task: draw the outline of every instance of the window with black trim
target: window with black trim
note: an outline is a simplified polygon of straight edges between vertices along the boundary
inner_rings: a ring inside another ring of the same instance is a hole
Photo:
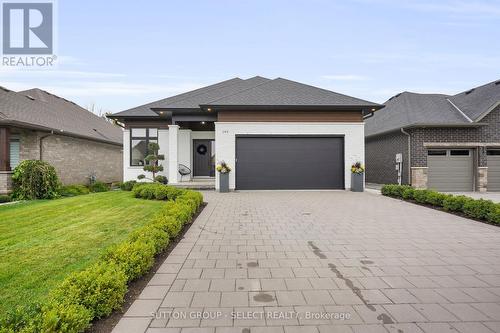
[[[446,156],[446,150],[428,150],[428,156]]]
[[[469,156],[469,152],[471,152],[468,150],[450,150],[450,155],[453,156]]]
[[[494,156],[499,156],[500,154],[500,149],[496,150],[487,150],[487,155]]]
[[[145,158],[148,154],[148,147],[149,143],[153,142],[158,143],[158,128],[132,128],[130,132],[130,166],[145,166]]]

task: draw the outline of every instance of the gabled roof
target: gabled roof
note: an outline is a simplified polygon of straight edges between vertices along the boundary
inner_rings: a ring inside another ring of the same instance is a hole
[[[0,88],[0,124],[7,124],[15,126],[24,127],[57,132],[72,136],[80,137],[113,144],[122,145],[123,133],[121,128],[110,123],[104,119],[92,113],[72,102],[37,88],[19,92],[15,92],[4,88]]]
[[[474,121],[479,121],[494,108],[500,104],[500,80],[498,80],[469,90],[450,97],[450,100],[464,113],[471,119]]]
[[[372,117],[365,121],[365,135],[370,136],[379,134],[406,127],[431,126],[480,126],[481,119],[495,108],[500,105],[500,80],[451,96],[438,94],[422,94],[407,92],[401,93],[393,97],[384,103],[385,108],[378,112]]]
[[[206,91],[187,98],[168,103],[162,103],[161,105],[155,106],[155,108],[170,109],[196,109],[200,108],[200,105],[211,104],[215,100],[217,100],[226,96],[231,96],[245,90],[257,87],[270,81],[269,79],[258,76],[252,78],[235,82],[229,85]]]
[[[384,108],[374,114],[374,116],[365,120],[365,135],[370,136],[406,127],[422,125],[470,125],[470,121],[453,106],[447,99],[451,96],[440,94],[423,94],[408,92],[403,92],[393,97],[386,102]]]
[[[222,98],[212,100],[205,105],[222,106],[320,106],[326,106],[349,107],[353,106],[370,107],[377,107],[381,105],[370,102],[312,86],[281,78],[278,78],[264,83]]]
[[[193,101],[198,95],[202,95],[212,91],[239,83],[245,81],[237,77],[232,79],[226,80],[221,82],[184,93],[170,97],[159,100],[113,114],[113,117],[160,117],[152,109],[165,107],[166,105],[182,101],[183,100],[189,100]]]
[[[170,111],[191,110],[201,110],[200,108],[212,106],[218,107],[223,106],[238,106],[307,107],[351,107],[375,109],[379,109],[381,105],[319,88],[281,78],[271,80],[267,78],[257,76],[252,78],[244,80],[236,78],[225,81],[189,92],[150,103],[111,115],[112,118],[145,117],[159,117],[155,111],[162,110]]]

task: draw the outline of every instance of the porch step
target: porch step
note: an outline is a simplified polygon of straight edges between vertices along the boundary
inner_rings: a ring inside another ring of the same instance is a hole
[[[215,190],[215,181],[191,181],[187,182],[183,182],[174,184],[168,184],[170,185],[179,188],[189,189],[198,190]]]

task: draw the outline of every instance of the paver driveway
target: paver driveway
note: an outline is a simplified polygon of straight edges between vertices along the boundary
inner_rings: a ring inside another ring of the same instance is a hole
[[[234,332],[238,333],[287,332],[500,332],[500,228],[487,225],[411,204],[369,193],[340,192],[247,192],[223,194],[212,192],[204,193],[208,205],[116,327],[114,332]]]

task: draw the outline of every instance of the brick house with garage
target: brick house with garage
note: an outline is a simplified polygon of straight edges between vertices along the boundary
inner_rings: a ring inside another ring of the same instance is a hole
[[[12,171],[21,161],[30,159],[46,161],[54,166],[62,183],[67,184],[87,184],[91,175],[95,176],[99,180],[109,183],[122,180],[122,132],[121,128],[79,106],[72,102],[39,89],[32,89],[16,93],[0,86],[0,195],[11,191],[11,177]]]
[[[500,80],[450,96],[441,94],[421,94],[409,92],[403,92],[389,99],[384,108],[365,121],[366,163],[366,181],[372,183],[397,183],[410,184],[415,187],[436,189],[442,191],[500,191]]]

